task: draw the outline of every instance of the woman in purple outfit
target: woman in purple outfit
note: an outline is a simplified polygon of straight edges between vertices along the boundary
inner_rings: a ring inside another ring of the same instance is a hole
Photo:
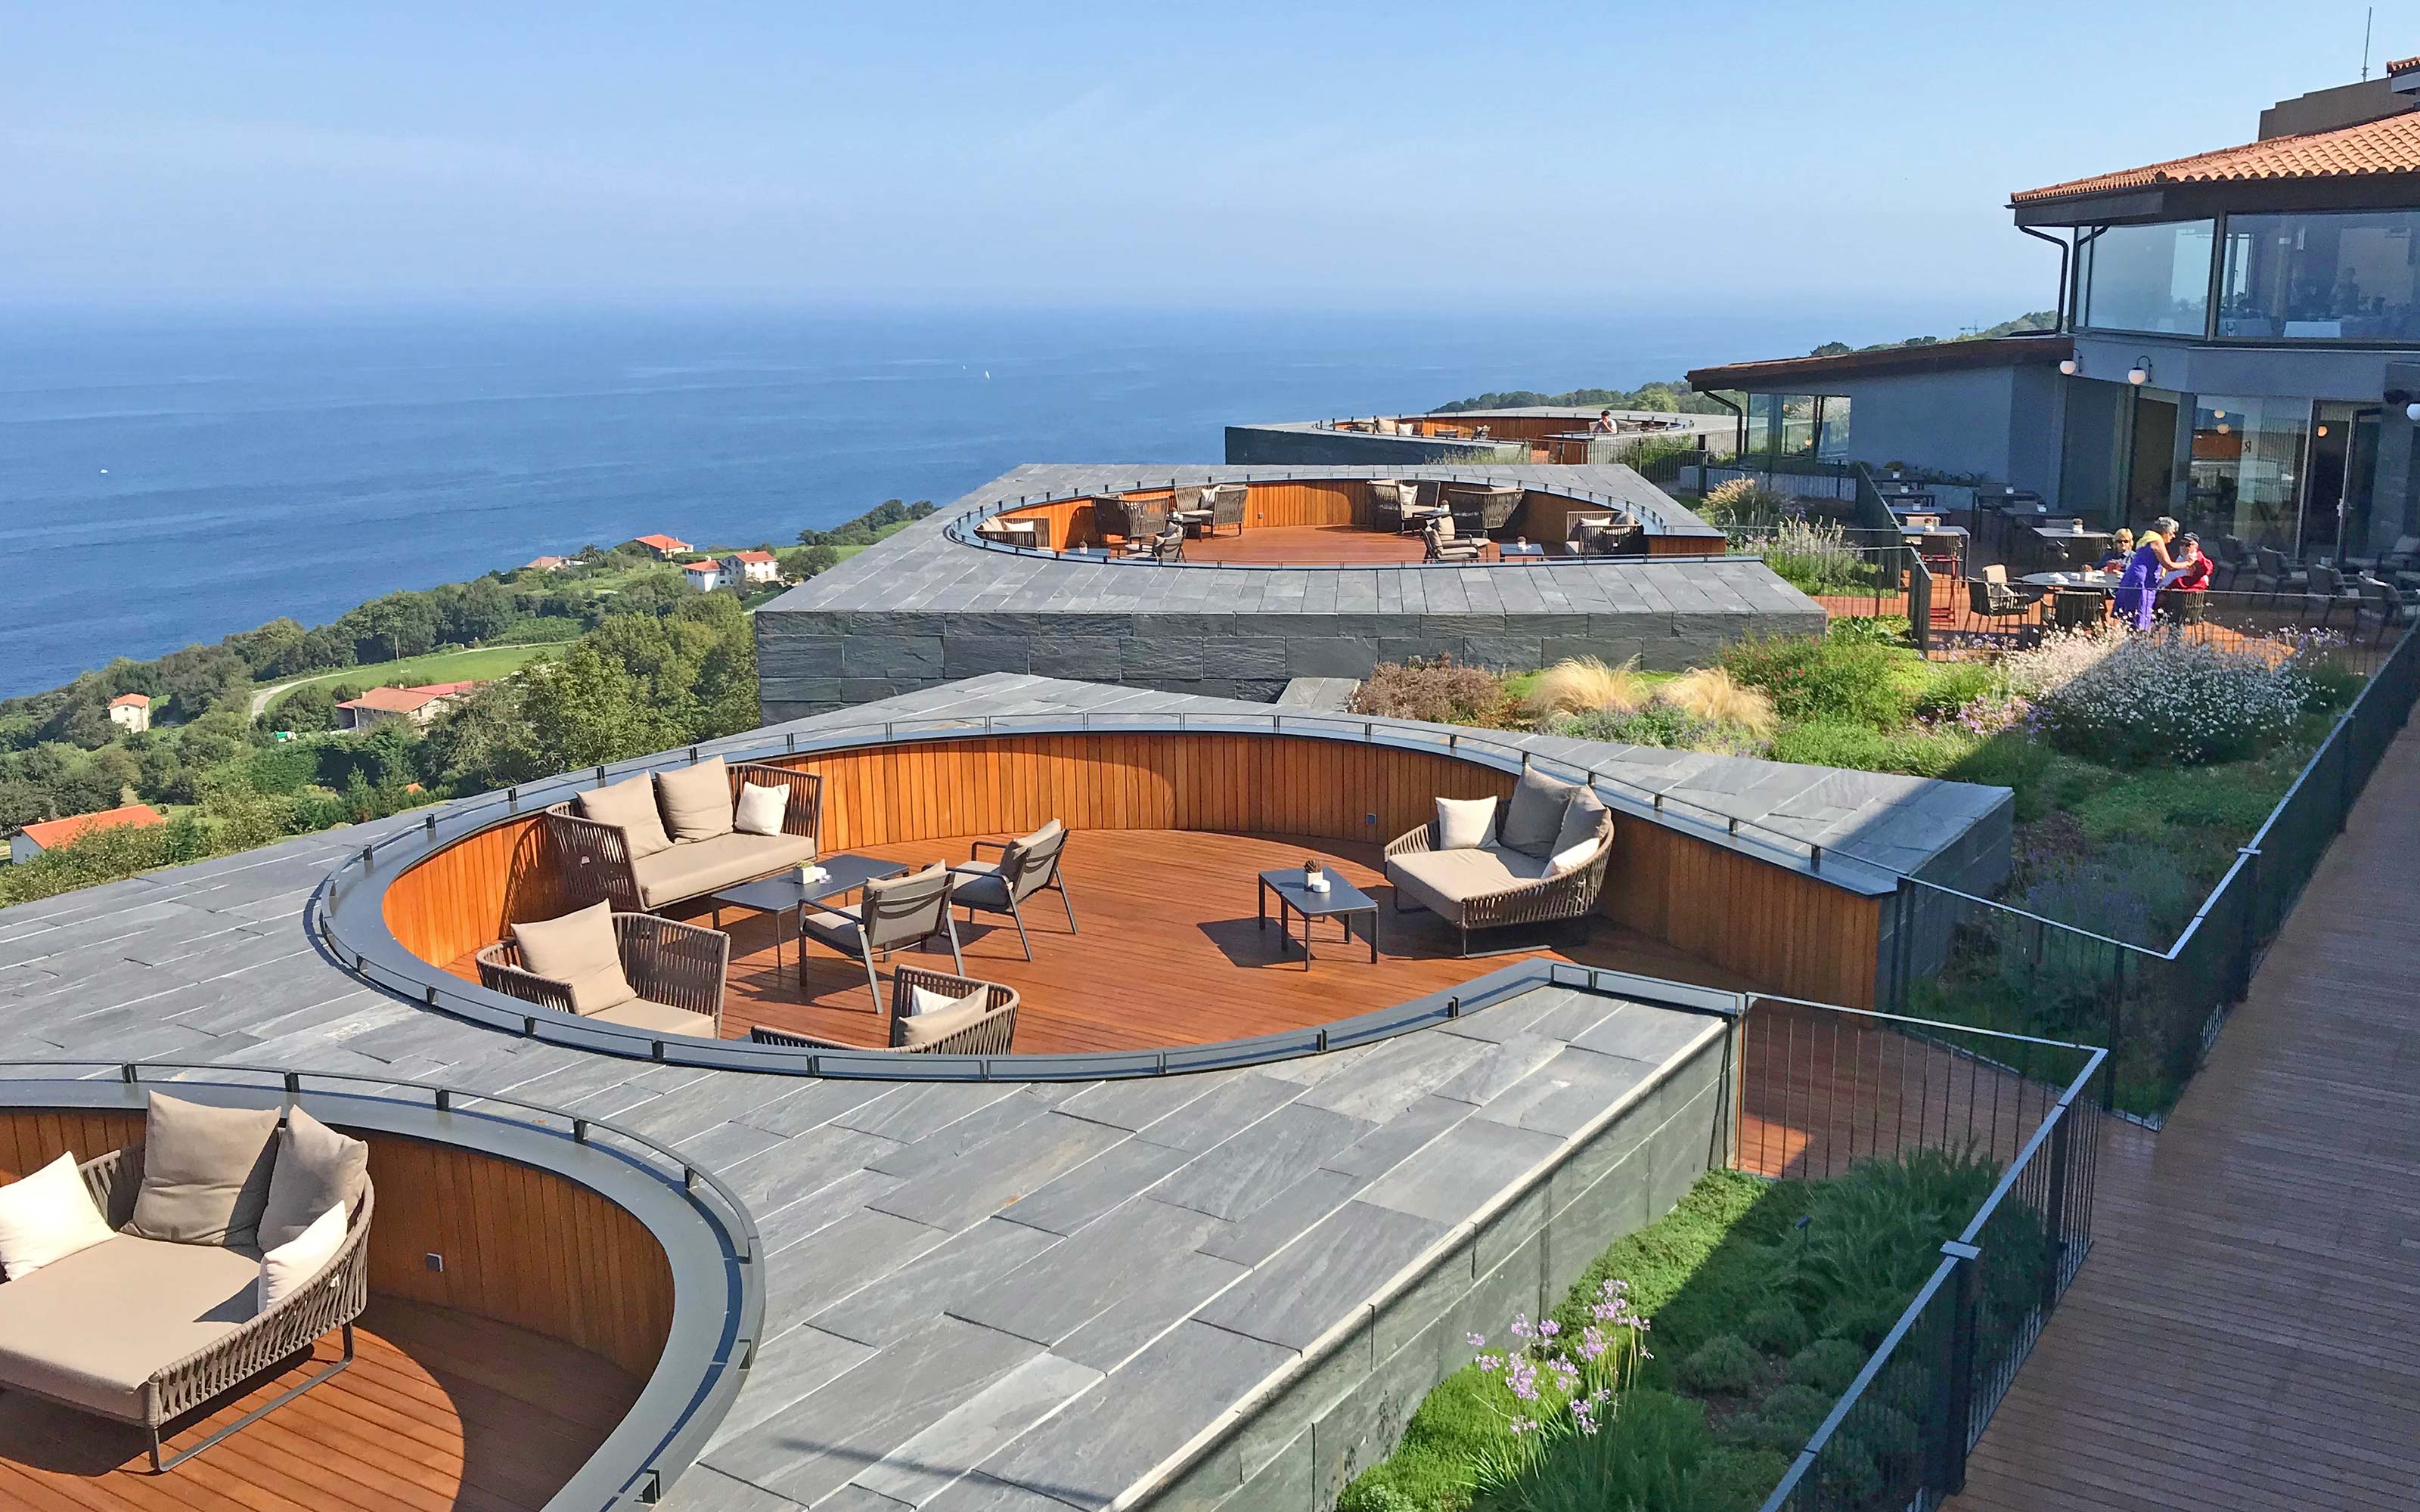
[[[2121,575],[2114,595],[2115,615],[2140,630],[2151,628],[2157,593],[2165,573],[2181,569],[2184,563],[2169,555],[2166,543],[2180,532],[2179,521],[2163,516],[2146,529]]]

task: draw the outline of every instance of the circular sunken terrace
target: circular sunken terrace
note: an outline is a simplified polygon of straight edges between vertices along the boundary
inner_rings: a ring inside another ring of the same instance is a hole
[[[877,961],[878,1000],[860,957],[797,935],[789,916],[693,896],[657,912],[729,936],[718,1024],[675,1030],[604,1023],[484,986],[478,956],[520,923],[556,918],[590,902],[548,807],[599,785],[600,773],[584,773],[435,818],[352,858],[322,888],[314,927],[349,969],[427,1006],[513,1032],[619,1055],[707,1066],[888,1079],[1143,1075],[1290,1057],[1419,1029],[1562,966],[1589,966],[1733,990],[1747,985],[1756,962],[1699,928],[1733,897],[1768,892],[1800,918],[1837,910],[1835,994],[1873,980],[1876,893],[1838,860],[1823,872],[1775,836],[1737,838],[1702,820],[1693,841],[1610,779],[1596,788],[1617,815],[1606,885],[1570,915],[1470,940],[1431,913],[1401,910],[1381,853],[1386,842],[1425,825],[1438,797],[1509,797],[1523,765],[1518,751],[1479,740],[1421,739],[1343,720],[1323,733],[1195,725],[1015,732],[1015,720],[818,731],[808,752],[795,733],[752,747],[726,742],[730,761],[780,768],[815,793],[818,856],[830,865],[964,863],[981,841],[1015,837],[1057,819],[1072,833],[1063,858],[1065,893],[1027,899],[1022,920],[953,911],[959,958],[937,936]],[[1012,1041],[968,1055],[904,1055],[889,1049],[900,970],[954,975],[1012,989],[1019,998]],[[1261,922],[1258,875],[1313,858],[1375,902],[1376,959],[1364,915],[1347,941],[1337,919],[1321,919],[1309,963],[1272,908]],[[602,776],[690,764],[680,753]]]
[[[1228,467],[1046,491],[1040,496],[996,497],[960,509],[946,529],[952,541],[986,549],[1158,566],[1236,567],[1461,567],[1559,562],[1606,563],[1627,559],[1722,557],[1726,537],[1624,467],[1562,470],[1562,479],[1528,467],[1495,471],[1419,466],[1384,477],[1300,472],[1273,475]],[[1432,518],[1446,522],[1460,548],[1436,557],[1423,529]]]

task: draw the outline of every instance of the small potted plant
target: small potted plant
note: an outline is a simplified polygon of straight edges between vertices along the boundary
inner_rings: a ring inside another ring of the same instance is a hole
[[[1307,858],[1304,864],[1304,885],[1307,890],[1313,892],[1327,892],[1331,886],[1318,858]]]

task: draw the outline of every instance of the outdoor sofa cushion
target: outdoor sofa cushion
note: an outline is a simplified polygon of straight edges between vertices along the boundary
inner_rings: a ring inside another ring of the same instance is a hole
[[[1546,877],[1548,861],[1492,843],[1484,846],[1404,854],[1389,858],[1388,871],[1399,892],[1443,918],[1459,919],[1462,903]]]
[[[268,1200],[275,1154],[279,1110],[219,1107],[152,1093],[148,1094],[141,1182],[125,1232],[140,1238],[184,1244],[246,1246],[254,1245]]]
[[[987,1006],[990,988],[987,983],[976,987],[968,993],[954,997],[919,986],[910,986],[905,1014],[909,1017],[929,1016],[948,1012],[970,1004],[979,1007]]]
[[[769,786],[752,782],[743,785],[735,806],[732,827],[740,833],[769,836],[783,834],[791,793],[787,785]]]
[[[704,841],[686,841],[632,862],[632,872],[644,908],[653,909],[768,875],[813,859],[816,849],[814,838],[783,834],[759,835],[730,831]]]
[[[594,1015],[637,996],[621,963],[610,902],[602,901],[551,919],[516,923],[510,926],[525,969],[540,977],[563,982],[569,988],[574,1012]]]
[[[1549,858],[1548,875],[1560,876],[1582,868],[1593,856],[1610,825],[1610,813],[1593,794],[1584,789],[1576,793],[1567,807]]]
[[[1553,853],[1568,803],[1579,790],[1576,784],[1558,780],[1534,768],[1524,773],[1510,801],[1499,828],[1498,843],[1512,850],[1542,857]]]
[[[643,998],[635,997],[594,1015],[597,1021],[655,1033],[673,1033],[715,1038],[716,1021],[709,1015],[698,1013]]]
[[[1497,799],[1491,797],[1459,800],[1439,797],[1435,801],[1435,850],[1446,851],[1475,848],[1486,841],[1497,808]]]
[[[366,1187],[368,1147],[365,1142],[338,1134],[298,1106],[288,1111],[287,1125],[280,1133],[268,1199],[260,1223],[258,1243],[265,1250],[272,1250],[295,1241],[331,1207],[340,1208],[349,1218]]]
[[[725,762],[718,755],[684,767],[657,773],[658,795],[668,832],[675,842],[704,841],[730,833],[733,828],[734,800]]]
[[[905,1019],[901,1027],[901,1049],[912,1049],[933,1044],[979,1023],[988,1011],[989,988],[986,984],[950,1007],[934,1011],[917,1013]]]
[[[209,1345],[255,1317],[260,1267],[258,1251],[207,1243],[166,1242],[122,1234],[0,1286],[0,1386],[19,1387],[122,1420],[144,1421],[143,1388],[158,1371]]]
[[[291,1240],[262,1254],[257,1273],[256,1307],[262,1313],[314,1277],[342,1248],[348,1230],[348,1208],[333,1204]]]
[[[12,1281],[111,1238],[114,1232],[95,1203],[82,1177],[75,1154],[67,1152],[41,1168],[0,1189],[0,1269]]]
[[[637,777],[578,795],[578,804],[583,818],[622,828],[631,863],[669,848],[674,841],[664,829],[657,805],[655,780],[651,775],[643,773]]]

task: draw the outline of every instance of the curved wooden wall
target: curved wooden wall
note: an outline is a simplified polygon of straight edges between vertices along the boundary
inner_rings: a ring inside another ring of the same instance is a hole
[[[369,1241],[371,1291],[512,1324],[597,1353],[641,1381],[652,1374],[671,1329],[673,1276],[663,1250],[644,1224],[614,1203],[566,1179],[465,1149],[380,1133],[348,1130],[368,1141],[378,1205]],[[0,1179],[14,1180],[70,1149],[84,1161],[143,1137],[143,1116],[118,1111],[0,1109]],[[442,1255],[443,1273],[428,1271],[425,1257]]]
[[[1055,816],[1074,829],[1173,829],[1293,834],[1382,843],[1429,819],[1435,797],[1510,796],[1514,778],[1451,757],[1294,736],[1140,733],[1025,736],[923,742],[780,760],[825,778],[822,847],[828,854],[871,845],[1031,830]],[[1620,822],[1603,911],[1610,918],[1745,976],[1769,990],[1861,1008],[1872,1005],[1882,921],[1879,902],[1640,821]],[[404,872],[386,890],[385,921],[406,949],[441,967],[501,937],[509,923],[561,913],[537,821],[524,817],[462,841]]]

